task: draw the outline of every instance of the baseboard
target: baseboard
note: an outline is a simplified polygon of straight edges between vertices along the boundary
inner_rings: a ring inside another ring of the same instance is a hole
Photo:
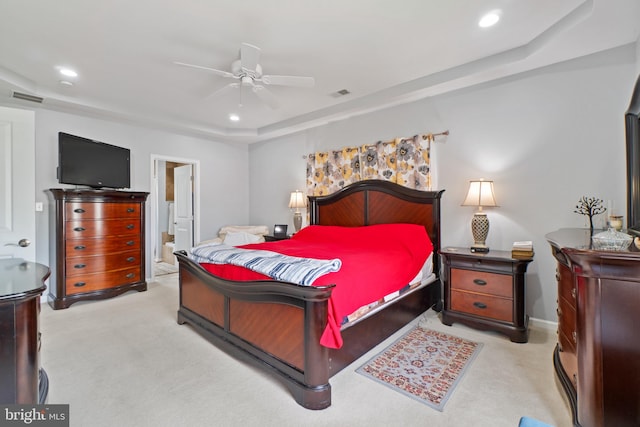
[[[534,318],[529,318],[529,326],[533,328],[549,330],[554,331],[556,331],[558,327],[558,323],[556,322],[542,319]]]

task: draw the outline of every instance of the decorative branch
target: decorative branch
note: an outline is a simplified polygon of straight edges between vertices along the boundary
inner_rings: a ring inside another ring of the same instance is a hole
[[[582,215],[586,215],[589,217],[590,229],[592,232],[594,228],[593,223],[593,216],[606,212],[606,208],[602,204],[604,200],[594,197],[589,197],[583,196],[579,201],[575,208],[574,212]]]

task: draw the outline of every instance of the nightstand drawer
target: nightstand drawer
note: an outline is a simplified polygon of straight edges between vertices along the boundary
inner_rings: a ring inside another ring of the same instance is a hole
[[[510,275],[491,273],[480,271],[476,271],[453,268],[451,268],[451,288],[457,290],[466,290],[474,292],[499,296],[507,298],[513,298],[513,277]]]
[[[509,322],[513,321],[513,301],[510,299],[495,297],[452,289],[451,292],[451,309],[455,311],[466,313],[488,318]]]

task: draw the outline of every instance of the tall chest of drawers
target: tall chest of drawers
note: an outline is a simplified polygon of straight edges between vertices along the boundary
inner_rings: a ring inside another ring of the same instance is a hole
[[[66,308],[77,301],[109,298],[131,290],[144,291],[147,287],[145,279],[145,204],[148,193],[107,190],[50,189],[50,251],[53,283],[49,288],[49,304],[55,309]]]

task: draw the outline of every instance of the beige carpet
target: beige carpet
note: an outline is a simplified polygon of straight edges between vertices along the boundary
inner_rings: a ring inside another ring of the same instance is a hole
[[[50,378],[49,402],[70,404],[71,427],[132,426],[366,426],[516,427],[521,416],[526,415],[559,427],[571,426],[570,412],[553,374],[552,355],[555,339],[555,330],[532,329],[529,344],[514,344],[501,335],[477,331],[461,326],[448,327],[441,324],[435,313],[428,312],[332,378],[332,406],[322,411],[309,411],[297,405],[285,387],[271,377],[231,358],[197,335],[189,326],[175,323],[178,303],[177,274],[157,277],[146,292],[130,292],[109,300],[76,303],[68,309],[55,311],[43,304],[40,326],[42,334],[41,362]],[[424,326],[483,343],[482,350],[458,386],[443,413],[385,387],[378,386],[354,371],[419,321]]]

